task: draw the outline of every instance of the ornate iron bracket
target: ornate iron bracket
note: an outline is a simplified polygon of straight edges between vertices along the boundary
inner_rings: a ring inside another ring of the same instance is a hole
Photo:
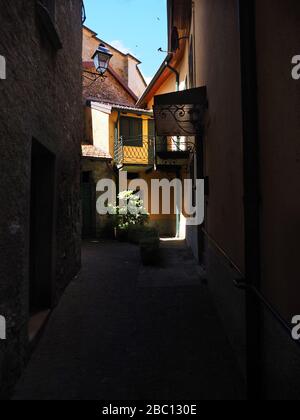
[[[87,70],[83,70],[83,77],[86,79],[91,81],[92,83],[87,87],[91,87],[95,82],[97,82],[100,78],[101,82],[104,82],[107,77],[107,76]]]
[[[154,112],[157,126],[160,126],[159,135],[163,135],[194,136],[202,133],[203,129],[203,123],[204,117],[207,107],[206,105],[198,104],[188,104],[184,105],[167,105],[154,107]]]

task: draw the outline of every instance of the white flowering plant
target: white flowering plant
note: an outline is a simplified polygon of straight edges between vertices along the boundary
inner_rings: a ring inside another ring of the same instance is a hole
[[[121,192],[118,196],[119,201],[119,205],[114,207],[112,212],[109,212],[112,214],[114,226],[117,230],[122,231],[128,231],[130,227],[135,226],[144,226],[149,220],[149,214],[146,210],[144,206],[144,202],[136,192],[129,190]]]

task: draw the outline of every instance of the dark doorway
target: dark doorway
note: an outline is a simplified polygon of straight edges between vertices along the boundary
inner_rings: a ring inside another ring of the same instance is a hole
[[[82,173],[81,185],[82,201],[82,238],[91,238],[95,237],[96,229],[96,195],[95,193],[96,189],[95,184],[93,180],[92,172],[88,171]]]
[[[53,257],[54,214],[55,180],[55,156],[39,143],[33,139],[32,145],[31,168],[31,197],[30,220],[30,279],[29,302],[30,313],[31,317],[50,308],[52,304]]]

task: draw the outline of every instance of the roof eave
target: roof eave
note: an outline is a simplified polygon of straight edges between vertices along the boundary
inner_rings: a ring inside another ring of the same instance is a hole
[[[164,60],[162,64],[153,78],[150,83],[147,87],[140,99],[138,100],[137,105],[138,106],[142,105],[145,101],[146,98],[149,93],[153,88],[163,73],[167,68],[166,63],[168,63],[170,62],[172,58],[172,54],[168,54]]]

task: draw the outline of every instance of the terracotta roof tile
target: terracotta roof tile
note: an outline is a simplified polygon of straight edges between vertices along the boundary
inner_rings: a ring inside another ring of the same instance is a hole
[[[132,91],[124,79],[120,76],[118,74],[111,66],[108,66],[108,71],[112,76],[122,87],[133,99],[136,103],[137,102],[138,98],[136,94]],[[85,70],[93,71],[97,76],[97,72],[93,61],[84,61],[82,64],[83,68],[83,72]]]
[[[110,154],[106,152],[99,148],[92,145],[82,145],[82,156],[86,158],[92,158],[106,160],[112,160],[112,158]]]
[[[152,116],[153,115],[153,111],[148,109],[145,109],[134,106],[127,105],[125,104],[109,102],[109,101],[100,100],[96,98],[89,98],[87,101],[87,105],[90,106],[100,104],[98,105],[103,105],[107,107],[109,107],[113,110],[118,110],[126,112],[141,113]]]

